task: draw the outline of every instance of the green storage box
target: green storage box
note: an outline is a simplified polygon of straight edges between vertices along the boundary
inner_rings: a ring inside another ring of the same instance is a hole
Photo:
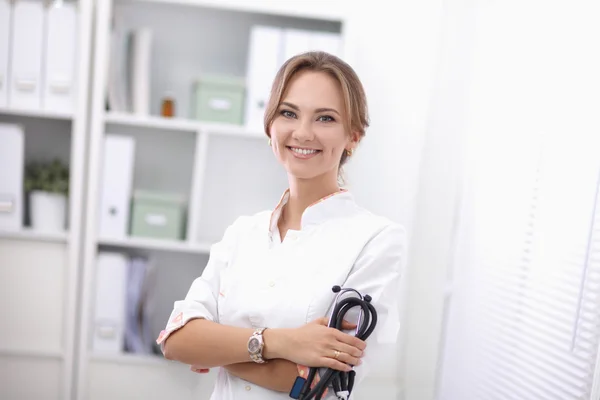
[[[185,205],[184,199],[180,196],[157,192],[143,191],[137,191],[133,194],[130,230],[130,236],[161,239],[178,240],[184,239]]]
[[[227,123],[240,125],[243,123],[245,90],[245,80],[241,78],[222,75],[205,75],[195,83],[193,97],[193,118],[201,121]]]

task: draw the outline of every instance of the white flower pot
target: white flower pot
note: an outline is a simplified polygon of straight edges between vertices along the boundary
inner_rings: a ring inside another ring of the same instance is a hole
[[[67,200],[66,196],[62,194],[39,191],[33,191],[30,195],[30,213],[31,225],[34,230],[44,232],[64,232],[66,229],[67,205]]]

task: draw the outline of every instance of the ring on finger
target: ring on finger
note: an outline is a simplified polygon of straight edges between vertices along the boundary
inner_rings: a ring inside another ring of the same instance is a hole
[[[334,359],[338,359],[339,355],[340,357],[341,352],[339,350],[335,350],[334,355]]]

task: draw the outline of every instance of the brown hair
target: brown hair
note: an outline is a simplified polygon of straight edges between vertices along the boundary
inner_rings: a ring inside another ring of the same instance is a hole
[[[269,100],[264,117],[264,124],[265,132],[270,138],[270,127],[277,115],[277,111],[293,77],[299,72],[305,70],[327,73],[340,84],[344,98],[345,118],[344,124],[348,132],[358,132],[359,140],[363,138],[369,123],[368,110],[365,92],[362,84],[352,67],[338,57],[325,52],[316,51],[299,54],[287,60],[278,71],[273,83]],[[348,156],[347,152],[343,152],[340,162],[340,166],[344,164]]]

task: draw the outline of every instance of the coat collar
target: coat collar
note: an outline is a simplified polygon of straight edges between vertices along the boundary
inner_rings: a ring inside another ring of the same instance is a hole
[[[346,188],[324,197],[307,207],[303,214],[301,221],[301,229],[303,230],[311,226],[318,225],[329,220],[345,216],[351,213],[352,210],[355,210],[355,203],[352,195]],[[271,235],[278,230],[278,222],[281,216],[283,208],[289,200],[290,192],[288,188],[281,197],[277,205],[271,214],[269,226]]]

